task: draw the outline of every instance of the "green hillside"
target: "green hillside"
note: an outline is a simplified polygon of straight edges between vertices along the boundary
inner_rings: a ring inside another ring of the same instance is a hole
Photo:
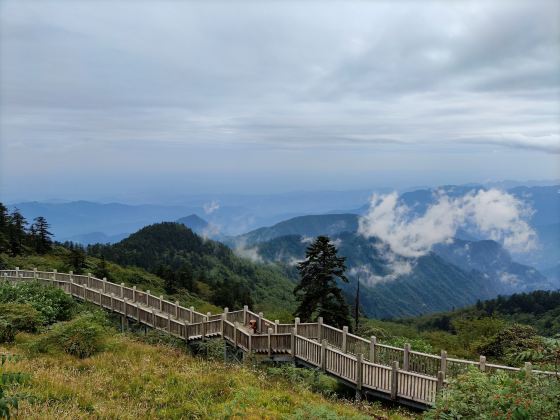
[[[136,266],[158,275],[164,279],[168,291],[185,290],[221,307],[239,308],[246,303],[257,310],[266,311],[269,316],[281,319],[290,319],[294,304],[293,288],[295,283],[287,278],[279,268],[270,265],[258,264],[237,256],[230,248],[218,242],[201,238],[182,224],[174,223],[160,223],[143,228],[117,244],[109,245],[95,245],[88,247],[88,253],[125,266]]]
[[[374,238],[370,239],[348,232],[343,232],[331,237],[337,245],[340,255],[345,257],[351,283],[340,285],[349,295],[353,295],[358,275],[362,284],[361,295],[361,311],[370,318],[391,318],[418,315],[431,312],[446,310],[475,303],[477,299],[492,298],[501,292],[501,286],[477,273],[464,271],[434,254],[429,254],[414,261],[402,259],[403,263],[410,263],[412,271],[396,278],[391,277],[393,262],[389,261],[379,248],[380,242]],[[292,262],[303,259],[307,245],[301,236],[291,235],[276,238],[258,245],[256,250],[265,261],[276,261],[282,263],[286,273],[296,278],[297,273]]]
[[[85,256],[81,270],[77,271],[71,259],[72,253],[68,248],[57,244],[52,250],[43,255],[33,254],[28,254],[16,256],[11,256],[7,254],[0,254],[0,267],[5,269],[17,267],[25,269],[37,268],[41,271],[50,271],[55,269],[62,273],[72,271],[86,273],[90,272],[94,275],[101,276],[103,270],[103,275],[111,281],[128,285],[135,285],[142,290],[150,290],[152,294],[169,296],[172,300],[177,300],[185,307],[195,306],[198,311],[204,313],[208,311],[218,312],[223,309],[212,304],[195,294],[183,289],[175,293],[167,293],[164,279],[139,267],[130,266],[124,267],[116,263],[105,261],[95,257]]]
[[[402,346],[406,342],[411,342],[418,350],[438,353],[442,349],[453,355],[476,360],[481,353],[501,363],[520,364],[516,358],[522,349],[534,348],[538,349],[546,346],[547,341],[553,342],[560,334],[560,291],[535,291],[530,293],[516,294],[506,297],[500,296],[494,299],[478,302],[474,305],[448,312],[442,312],[416,317],[409,317],[385,321],[369,319],[362,319],[360,333],[365,336],[376,335],[386,342]],[[509,351],[496,352],[496,347],[491,343],[501,343],[506,346],[519,346]]]

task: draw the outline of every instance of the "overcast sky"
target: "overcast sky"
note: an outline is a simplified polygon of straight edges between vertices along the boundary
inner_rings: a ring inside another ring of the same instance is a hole
[[[170,194],[204,192],[267,192],[369,188],[375,186],[397,187],[508,179],[559,179],[560,175],[560,13],[559,1],[455,1],[271,2],[54,1],[1,1],[0,6],[0,171],[2,200],[41,199],[137,199],[149,203],[151,195],[163,190]]]

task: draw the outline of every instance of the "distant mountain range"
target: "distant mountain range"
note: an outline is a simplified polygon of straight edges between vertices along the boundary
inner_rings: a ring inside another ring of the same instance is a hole
[[[347,258],[352,284],[343,286],[350,296],[353,292],[358,274],[365,285],[362,295],[365,313],[378,317],[405,316],[457,307],[502,294],[546,288],[558,288],[560,283],[560,186],[522,186],[511,183],[502,185],[512,194],[530,205],[534,211],[530,218],[531,225],[538,235],[540,248],[529,253],[510,255],[497,242],[484,240],[467,229],[459,229],[454,243],[435,246],[430,254],[415,260],[393,257],[376,238],[366,239],[356,234],[359,218],[370,207],[367,203],[360,207],[356,203],[366,203],[366,191],[311,193],[293,193],[280,196],[251,196],[230,198],[228,203],[214,203],[209,207],[200,203],[182,206],[104,204],[81,201],[69,203],[21,203],[15,204],[29,220],[40,215],[47,217],[58,240],[71,240],[85,244],[119,242],[131,232],[160,221],[177,221],[203,236],[218,239],[246,256],[266,262],[280,262],[289,276],[295,279],[295,261],[302,259],[307,245],[312,238],[322,234],[330,236]],[[420,188],[401,193],[399,200],[420,215],[436,200],[436,189]],[[488,186],[476,185],[442,186],[437,189],[452,197],[459,197]],[[315,210],[319,214],[305,214]]]
[[[195,214],[191,214],[191,215],[178,219],[176,222],[181,224],[187,227],[197,234],[200,235],[204,235],[210,226],[208,222]]]
[[[276,262],[283,265],[287,273],[296,276],[295,263],[304,258],[306,249],[312,237],[322,234],[329,235],[338,248],[340,255],[347,257],[348,273],[352,283],[341,285],[348,295],[352,295],[359,277],[363,286],[361,294],[363,310],[368,316],[383,318],[415,315],[459,307],[474,303],[479,299],[488,299],[496,296],[541,289],[554,289],[560,287],[560,282],[553,278],[548,279],[535,268],[515,262],[510,255],[499,243],[489,240],[473,240],[455,239],[451,244],[440,244],[430,253],[418,259],[410,259],[397,257],[384,248],[382,243],[375,238],[367,239],[356,233],[359,216],[354,214],[330,214],[324,215],[296,217],[267,228],[261,228],[228,240],[229,246],[253,250],[254,255],[266,262]]]

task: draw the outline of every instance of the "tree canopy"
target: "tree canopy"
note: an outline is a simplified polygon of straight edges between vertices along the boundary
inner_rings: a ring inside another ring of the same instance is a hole
[[[346,271],[345,258],[337,256],[337,249],[326,236],[320,236],[307,248],[305,260],[297,265],[301,280],[299,285],[295,288],[294,293],[299,304],[296,310],[295,315],[305,322],[315,321],[318,317],[322,317],[325,323],[339,327],[350,325],[349,308],[336,281],[349,282],[344,273]]]

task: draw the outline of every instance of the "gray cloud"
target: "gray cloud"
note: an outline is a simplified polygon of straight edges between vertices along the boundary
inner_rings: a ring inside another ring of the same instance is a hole
[[[24,157],[35,160],[54,147],[75,159],[103,159],[107,150],[135,150],[135,156],[118,160],[140,164],[160,150],[162,164],[180,172],[185,165],[177,158],[176,147],[214,148],[216,153],[231,149],[254,151],[240,165],[258,172],[258,164],[270,148],[294,151],[283,165],[288,167],[323,156],[323,171],[335,164],[326,151],[354,148],[356,167],[392,165],[395,170],[420,153],[446,149],[474,156],[489,147],[504,146],[515,152],[521,148],[544,154],[558,154],[560,75],[560,29],[557,20],[560,7],[556,1],[370,2],[162,2],[54,1],[5,1],[0,6],[0,124],[3,154],[18,160]],[[519,176],[555,176],[550,158],[543,157],[547,162],[540,173],[526,173]],[[379,161],[366,161],[366,150],[376,151]],[[14,177],[7,160],[5,177]]]

